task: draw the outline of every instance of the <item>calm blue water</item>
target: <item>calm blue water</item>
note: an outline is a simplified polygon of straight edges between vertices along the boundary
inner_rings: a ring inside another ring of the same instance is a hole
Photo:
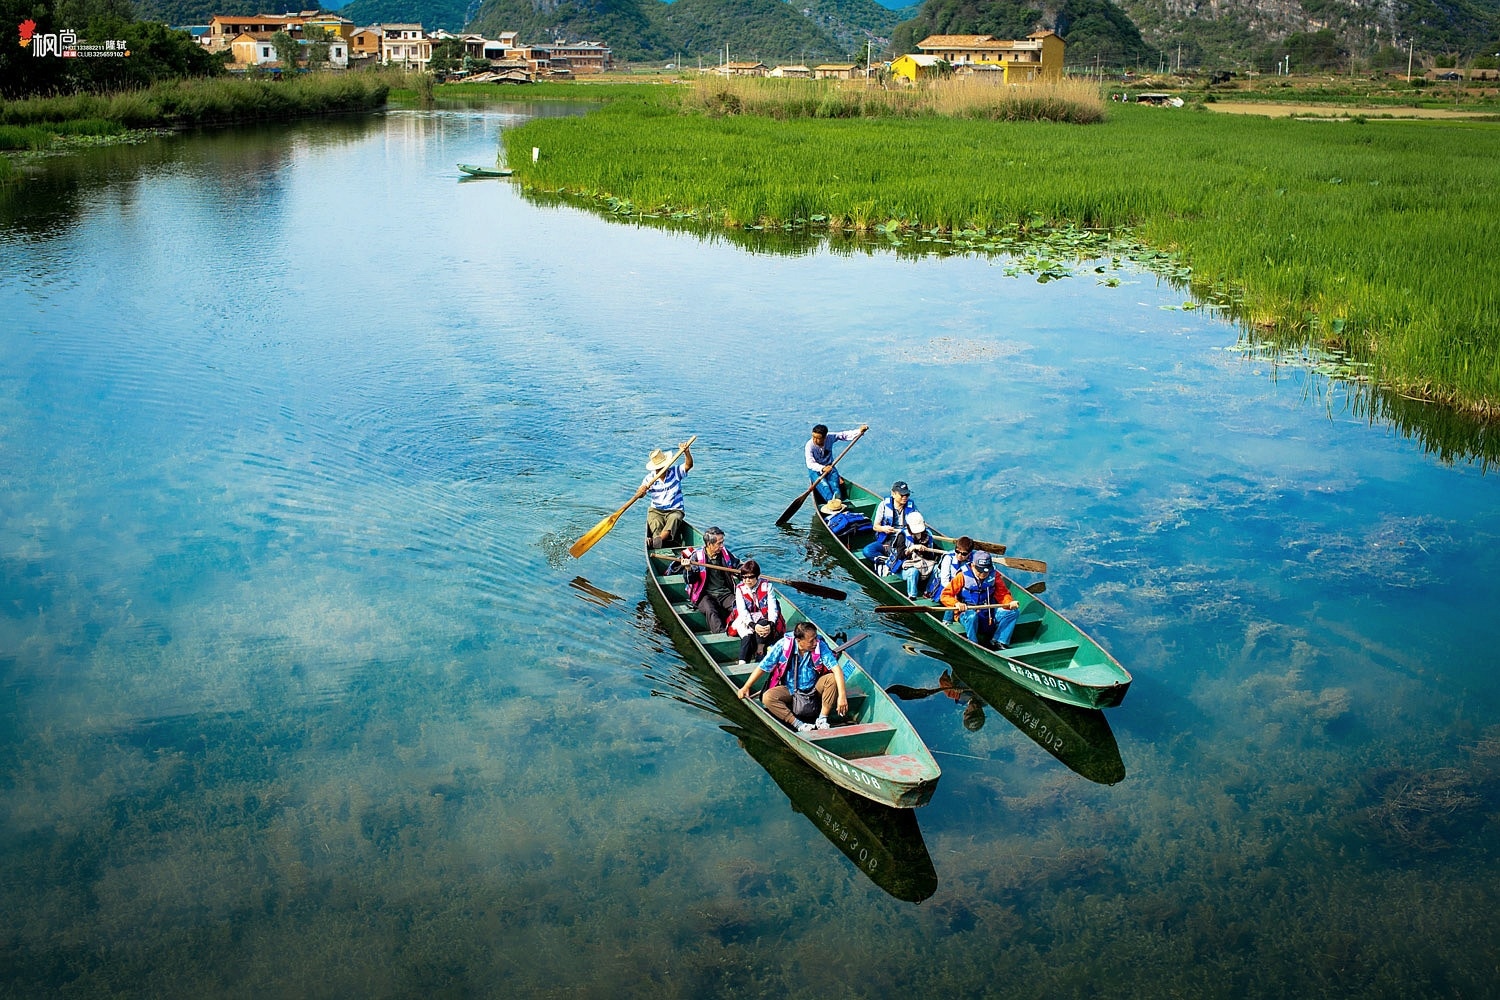
[[[162,995],[960,995],[1494,995],[1500,679],[1494,650],[1500,483],[1474,463],[1445,464],[1399,433],[1356,415],[1339,386],[1237,352],[1235,330],[1142,272],[1108,288],[1090,270],[1044,286],[983,258],[904,260],[887,253],[775,255],[526,201],[508,181],[459,182],[455,162],[489,162],[516,110],[395,112],[371,120],[183,137],[49,161],[38,178],[0,195],[0,897],[3,992]],[[945,769],[931,805],[898,818],[844,800],[747,734],[674,648],[644,597],[639,508],[578,562],[565,547],[630,496],[649,451],[699,434],[688,511],[776,573],[847,584],[799,517],[789,531],[771,523],[804,486],[799,451],[812,422],[873,428],[844,462],[847,476],[876,488],[903,477],[932,521],[1049,562],[1048,598],[1095,634],[1137,678],[1124,706],[1082,722],[938,660],[855,589],[847,603],[798,599],[828,627],[871,632],[860,659],[883,684],[931,691],[946,671],[980,690],[902,702]]]

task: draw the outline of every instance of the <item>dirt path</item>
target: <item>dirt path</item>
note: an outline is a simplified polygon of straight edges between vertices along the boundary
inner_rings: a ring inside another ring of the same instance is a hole
[[[1396,118],[1457,119],[1494,116],[1494,112],[1466,111],[1443,109],[1388,107],[1353,107],[1333,105],[1295,104],[1274,102],[1258,103],[1219,101],[1205,105],[1209,110],[1234,114],[1251,114],[1272,117],[1311,116],[1322,117],[1364,115],[1372,119],[1388,116]]]

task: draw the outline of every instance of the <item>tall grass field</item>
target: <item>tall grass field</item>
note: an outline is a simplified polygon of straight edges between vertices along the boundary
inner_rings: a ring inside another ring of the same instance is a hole
[[[0,102],[0,142],[8,143],[4,148],[37,148],[38,135],[108,134],[110,130],[276,119],[315,114],[372,110],[384,106],[394,78],[382,74],[316,73],[283,80],[231,77],[166,81],[145,89],[108,94],[83,93]]]
[[[703,113],[683,88],[642,88],[644,99],[616,101],[584,117],[535,119],[503,134],[509,162],[528,189],[627,202],[640,212],[687,212],[730,227],[822,219],[832,228],[883,227],[981,231],[1066,226],[1123,230],[1191,267],[1191,288],[1205,300],[1227,302],[1248,326],[1268,336],[1336,349],[1368,365],[1374,381],[1411,395],[1450,403],[1476,414],[1500,418],[1500,211],[1500,124],[1488,122],[1308,121],[1113,104],[1101,124],[995,120],[936,111],[908,116],[833,117]]]

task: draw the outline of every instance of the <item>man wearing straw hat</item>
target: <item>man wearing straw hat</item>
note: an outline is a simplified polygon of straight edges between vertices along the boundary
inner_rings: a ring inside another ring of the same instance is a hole
[[[687,441],[679,446],[684,458],[683,466],[667,468],[672,458],[661,449],[654,449],[648,457],[647,466],[648,473],[635,494],[636,499],[650,493],[650,504],[647,514],[647,534],[651,548],[664,548],[674,543],[684,518],[683,477],[692,469],[694,463]]]

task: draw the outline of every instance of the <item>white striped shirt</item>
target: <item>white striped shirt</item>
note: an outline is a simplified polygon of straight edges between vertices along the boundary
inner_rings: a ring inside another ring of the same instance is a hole
[[[675,464],[653,484],[649,488],[648,493],[651,508],[661,510],[683,510],[685,505],[682,487],[684,472]],[[643,486],[656,475],[652,471],[643,480]]]

